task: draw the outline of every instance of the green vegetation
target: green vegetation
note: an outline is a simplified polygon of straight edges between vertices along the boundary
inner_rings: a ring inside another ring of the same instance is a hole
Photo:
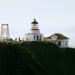
[[[4,43],[0,43],[0,75],[75,75],[75,49],[69,48],[64,48],[62,49],[58,47],[54,44],[50,43],[36,42],[29,42],[27,43],[25,42],[21,44],[17,44],[7,43],[9,44]]]

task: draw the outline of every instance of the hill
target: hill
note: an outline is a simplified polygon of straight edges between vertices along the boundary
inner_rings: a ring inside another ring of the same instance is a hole
[[[29,42],[27,43],[25,42],[20,44],[4,43],[0,43],[0,75],[75,75],[75,49],[71,48],[60,48],[56,46],[57,45],[51,43],[35,42]]]

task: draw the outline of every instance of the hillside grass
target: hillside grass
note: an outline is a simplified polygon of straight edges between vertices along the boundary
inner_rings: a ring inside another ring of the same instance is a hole
[[[20,44],[4,43],[0,43],[0,75],[75,75],[75,49],[71,48],[60,48],[54,44],[50,43],[38,42],[25,42]]]

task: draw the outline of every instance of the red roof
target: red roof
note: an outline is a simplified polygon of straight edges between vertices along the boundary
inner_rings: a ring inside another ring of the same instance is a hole
[[[53,35],[57,36],[57,39],[70,39],[68,37],[64,36],[65,35],[58,33],[56,33],[48,37],[48,39],[52,39],[52,36],[55,36]]]

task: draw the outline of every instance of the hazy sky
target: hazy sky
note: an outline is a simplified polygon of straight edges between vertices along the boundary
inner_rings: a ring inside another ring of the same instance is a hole
[[[61,33],[69,37],[70,39],[70,45],[73,45],[74,47],[75,43],[75,0],[0,0],[0,24],[4,23],[8,23],[9,24],[10,32],[11,37],[19,37],[19,36],[23,37],[26,33],[30,32],[31,23],[35,17],[39,23],[39,28],[40,26],[41,32],[45,35],[43,36],[48,36],[54,33]]]

